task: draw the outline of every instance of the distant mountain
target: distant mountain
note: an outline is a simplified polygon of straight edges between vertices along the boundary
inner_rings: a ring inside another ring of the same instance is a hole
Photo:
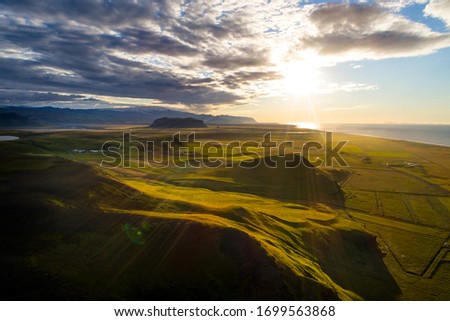
[[[155,128],[205,128],[207,127],[204,122],[203,120],[197,119],[191,117],[183,118],[174,118],[164,117],[155,120],[150,127]]]
[[[28,116],[23,116],[18,114],[14,112],[1,112],[0,115],[0,127],[22,127],[39,126],[39,123],[30,119]]]
[[[250,124],[255,124],[256,122],[253,118],[247,117],[224,115],[217,116],[206,114],[197,114],[160,107],[144,107],[122,108],[98,109],[78,109],[47,107],[0,107],[0,127],[46,127],[69,128],[91,127],[99,125],[116,124],[147,124],[151,123],[157,119],[166,117],[173,118],[183,118],[190,117],[204,121],[206,124],[215,125]]]

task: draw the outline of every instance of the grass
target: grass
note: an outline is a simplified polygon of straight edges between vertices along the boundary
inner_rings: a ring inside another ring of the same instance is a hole
[[[427,182],[405,173],[387,169],[358,169],[355,175],[350,178],[349,182],[346,183],[346,187],[355,189],[375,191],[385,192],[408,193],[442,196],[448,194],[440,188]]]
[[[378,231],[385,242],[402,267],[407,272],[419,275],[423,274],[435,255],[440,249],[445,240],[445,236],[438,237],[422,234],[415,234],[413,238],[410,232],[390,227],[378,228]]]
[[[346,189],[346,208],[352,209],[374,214],[378,212],[375,193],[370,191],[362,191],[358,190]]]
[[[10,274],[2,274],[2,298],[63,299],[313,299],[446,299],[450,296],[444,255],[441,262],[431,262],[449,236],[449,149],[419,144],[340,134],[333,138],[350,140],[343,150],[350,168],[297,169],[259,167],[249,170],[234,168],[205,169],[185,168],[138,167],[135,161],[127,168],[106,169],[99,166],[103,156],[99,153],[73,153],[72,149],[100,149],[105,140],[121,140],[121,131],[112,130],[35,133],[16,133],[22,140],[1,143],[0,160],[1,199],[4,207],[0,264]],[[203,141],[214,140],[224,144],[234,140],[260,140],[270,130],[274,140],[293,140],[296,147],[286,152],[297,151],[307,139],[323,140],[323,134],[313,131],[303,134],[280,127],[229,127],[199,130],[195,136]],[[133,138],[158,142],[170,138],[173,130],[133,129]],[[387,167],[386,162],[398,164],[409,162],[421,164],[418,168]],[[431,279],[423,278],[424,272],[431,263],[436,267]]]
[[[421,224],[429,225],[446,228],[450,228],[446,214],[443,210],[438,210],[436,204],[440,204],[442,207],[442,203],[438,200],[440,199],[435,197],[421,196],[415,196],[413,197],[409,197],[407,198],[414,210],[414,216],[417,222]]]
[[[409,221],[415,222],[412,218],[412,214],[405,203],[407,203],[406,196],[400,193],[379,193],[379,197],[381,200],[383,208],[383,214],[391,218]],[[410,196],[409,199],[418,197],[416,196]]]

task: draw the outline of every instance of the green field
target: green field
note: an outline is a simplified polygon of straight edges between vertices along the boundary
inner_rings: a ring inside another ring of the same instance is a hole
[[[226,145],[234,141],[260,141],[269,130],[275,142],[292,141],[295,145],[285,149],[286,157],[275,152],[276,169],[261,165],[252,168],[226,167],[225,156],[235,155],[231,165],[243,160],[264,157],[262,148],[249,149],[245,154],[231,149],[215,158],[224,162],[215,168],[189,166],[164,166],[154,161],[166,157],[164,148],[157,148],[151,155],[137,148],[124,151],[122,167],[100,166],[105,157],[100,151],[104,142],[123,139],[120,129],[44,132],[4,131],[0,134],[20,136],[20,140],[0,143],[0,189],[3,222],[0,235],[2,299],[141,300],[221,300],[450,300],[449,240],[450,234],[450,148],[352,135],[336,134],[333,141],[349,140],[341,152],[349,167],[288,167],[279,165],[293,152],[299,152],[303,143],[311,140],[324,141],[323,133],[315,131],[298,133],[292,127],[230,126],[196,130],[196,139]],[[134,140],[157,144],[172,137],[174,131],[143,128],[129,128]],[[195,156],[205,159],[215,153],[180,151],[178,164]],[[310,163],[323,154],[317,150],[308,155]],[[187,149],[190,143],[179,143]],[[409,168],[408,163],[418,164]]]

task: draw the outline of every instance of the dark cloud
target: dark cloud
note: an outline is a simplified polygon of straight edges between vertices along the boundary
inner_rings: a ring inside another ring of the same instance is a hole
[[[259,71],[252,72],[246,71],[241,71],[234,73],[225,77],[222,82],[224,85],[232,89],[238,88],[243,85],[246,85],[252,82],[259,81],[267,81],[280,79],[283,77],[280,73],[272,71],[261,72]]]
[[[307,48],[313,49],[321,55],[345,56],[346,54],[359,53],[358,59],[373,59],[391,57],[410,56],[430,53],[440,48],[450,45],[450,38],[448,34],[435,33],[423,25],[413,23],[405,18],[392,13],[375,4],[369,5],[345,4],[327,4],[314,7],[310,15],[311,22],[315,25],[318,31],[316,34],[303,36],[296,47],[303,49]]]
[[[190,79],[189,82],[189,84],[193,85],[198,84],[203,84],[216,82],[215,81],[214,79],[210,77],[205,77],[207,78]]]
[[[448,42],[450,38],[446,35],[437,35],[433,37],[426,37],[416,34],[399,31],[382,31],[364,35],[327,34],[322,36],[306,39],[303,41],[303,45],[310,48],[313,48],[322,55],[331,55],[342,54],[353,51],[366,52],[372,54],[372,57],[376,57],[383,58],[393,56],[400,56],[416,54],[422,51],[427,51],[439,48],[440,43]]]
[[[46,93],[35,93],[31,92],[27,93],[19,92],[4,91],[0,91],[0,103],[5,104],[12,104],[24,102],[56,102],[79,101],[98,101],[97,99],[91,98],[85,98],[85,96],[79,95],[62,95],[55,93],[50,92]]]
[[[140,1],[136,6],[130,4],[101,2],[86,3],[56,2],[52,5],[42,2],[12,2],[6,1],[1,4],[3,9],[14,10],[17,16],[46,18],[53,23],[41,24],[25,24],[21,21],[9,21],[0,25],[0,40],[10,52],[14,53],[18,57],[0,58],[0,79],[4,88],[41,91],[70,92],[80,94],[104,95],[122,97],[157,99],[167,103],[181,103],[185,105],[230,103],[242,98],[238,95],[220,91],[201,85],[205,83],[144,62],[127,59],[127,55],[158,54],[176,58],[201,54],[196,48],[183,43],[172,36],[146,28],[132,25],[141,20],[157,20],[170,11],[166,2],[147,2],[148,6],[143,9]],[[32,59],[22,58],[23,52],[32,52]],[[91,28],[91,24],[102,26],[107,32]],[[164,7],[164,13],[157,11]]]
[[[369,31],[372,29],[372,25],[378,23],[387,12],[381,8],[375,5],[335,4],[325,4],[315,7],[311,13],[310,16],[311,21],[317,26],[320,31],[328,33],[335,32],[341,33],[344,32],[356,32]]]
[[[123,97],[156,99],[169,103],[182,103],[187,105],[232,103],[242,98],[237,94],[215,90],[207,86],[213,80],[190,78],[141,62],[123,58],[116,55],[116,51],[127,55],[148,53],[161,54],[172,57],[192,56],[201,54],[199,50],[176,39],[153,31],[135,27],[128,27],[114,30],[114,33],[106,34],[97,33],[85,28],[70,28],[62,23],[40,26],[29,26],[18,23],[2,28],[0,34],[2,38],[17,47],[30,49],[36,56],[33,60],[16,59],[12,58],[0,59],[0,71],[5,85],[15,89],[64,91],[84,94],[105,95]],[[239,49],[225,57],[215,54],[206,54],[204,64],[209,67],[232,70],[247,67],[264,66],[268,60],[268,52],[260,49]],[[220,36],[225,36],[226,27],[218,27],[211,32]],[[211,27],[206,25],[205,30]]]
[[[255,81],[272,80],[279,79],[283,76],[280,73],[272,71],[238,71],[240,72],[236,72],[233,76],[234,78],[240,81],[246,82],[251,81]]]
[[[78,68],[77,72],[82,75],[78,77],[67,76],[42,70],[39,62],[0,58],[0,73],[4,78],[3,85],[8,88],[41,91],[51,90],[69,92],[81,94],[89,94],[122,97],[157,99],[167,103],[202,104],[220,104],[232,102],[238,100],[239,96],[230,93],[218,91],[202,86],[186,85],[188,79],[181,79],[166,73],[139,69],[113,63],[109,61],[103,61],[102,68],[94,69]]]
[[[269,66],[269,56],[270,52],[266,49],[254,48],[242,48],[244,49],[237,50],[233,52],[221,53],[212,53],[210,52],[205,55],[205,59],[203,62],[203,64],[209,67],[217,69],[231,70],[238,69],[244,67],[254,67]]]
[[[143,0],[113,1],[102,0],[88,1],[73,1],[61,0],[45,1],[23,0],[3,0],[0,4],[0,9],[5,10],[11,10],[17,13],[28,16],[45,18],[45,21],[72,21],[83,24],[102,27],[109,26],[127,26],[131,23],[138,24],[149,19],[157,19],[159,20],[172,19],[170,13],[176,4],[174,1],[155,0],[149,1]]]
[[[190,46],[183,44],[179,41],[173,38],[159,34],[153,31],[134,28],[127,28],[125,29],[118,29],[118,34],[115,36],[106,35],[101,37],[99,41],[103,47],[113,49],[120,50],[125,52],[138,54],[147,53],[157,53],[176,56],[192,56],[199,53],[198,50]]]
[[[219,40],[224,39],[239,39],[252,37],[254,34],[247,26],[248,21],[245,17],[238,15],[231,16],[225,16],[217,22],[206,22],[188,21],[180,29],[176,29],[183,34],[187,32],[189,36],[184,38],[188,41],[194,36],[200,34],[203,40],[209,36]]]

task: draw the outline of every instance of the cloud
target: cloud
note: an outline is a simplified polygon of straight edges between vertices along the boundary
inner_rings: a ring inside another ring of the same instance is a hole
[[[112,35],[103,35],[96,41],[101,42],[105,42],[100,45],[111,50],[119,50],[131,53],[143,54],[146,53],[157,53],[166,55],[187,56],[192,56],[198,54],[198,50],[177,40],[174,38],[149,30],[145,30],[138,28],[128,28],[120,30],[120,33]]]
[[[385,8],[395,12],[398,12],[404,8],[415,4],[425,4],[429,1],[427,0],[394,0],[396,1],[390,0],[378,0],[373,2],[377,3],[376,4],[383,8]]]
[[[91,98],[87,98],[82,95],[63,95],[55,93],[49,92],[48,93],[30,92],[24,93],[20,91],[19,92],[0,90],[0,104],[12,104],[26,102],[59,102],[78,101],[76,102],[85,101],[98,101],[97,99]]]
[[[200,85],[196,86],[185,84],[187,80],[175,77],[168,73],[163,73],[156,71],[143,70],[115,63],[104,59],[101,67],[93,66],[87,67],[82,64],[78,66],[75,61],[70,62],[72,71],[77,72],[74,76],[59,73],[59,69],[42,68],[37,62],[29,61],[20,61],[0,58],[0,73],[6,78],[2,84],[12,89],[28,88],[28,90],[43,91],[47,90],[58,91],[68,91],[79,94],[88,94],[124,97],[157,99],[169,103],[177,103],[182,102],[187,105],[196,104],[221,104],[236,101],[239,97],[231,93],[216,90]],[[60,68],[67,67],[67,62],[61,64],[57,61],[52,63]]]
[[[331,93],[340,91],[347,92],[369,91],[378,90],[379,88],[377,85],[360,83],[346,82],[341,84],[335,83],[329,83],[325,84],[324,88],[321,89],[322,93]]]
[[[170,21],[172,2],[136,2],[113,4],[94,2],[86,9],[86,3],[73,4],[62,1],[50,5],[43,2],[14,2],[5,1],[0,7],[11,15],[0,17],[0,40],[8,54],[7,58],[0,58],[0,73],[3,86],[13,89],[65,92],[123,97],[146,98],[157,99],[167,103],[182,103],[187,105],[232,103],[241,98],[238,94],[205,86],[187,73],[168,72],[146,61],[157,54],[178,59],[199,54],[197,49],[169,34],[164,34],[151,27],[159,20]],[[131,54],[143,57],[141,61],[127,59]],[[29,59],[30,51],[33,59]]]
[[[143,0],[131,1],[84,1],[80,2],[63,0],[45,1],[21,0],[22,1],[10,0],[3,0],[1,6],[3,10],[11,11],[28,14],[41,18],[43,22],[63,21],[67,19],[67,22],[72,25],[86,25],[98,27],[112,26],[116,27],[127,26],[131,23],[139,24],[148,21],[149,16],[162,21],[170,20],[176,9],[177,5],[177,1],[167,0],[147,1]]]
[[[244,49],[231,50],[226,53],[207,53],[203,62],[204,65],[212,68],[219,69],[225,69],[229,70],[238,69],[242,67],[254,67],[267,66],[270,64],[269,59],[269,53],[266,49],[248,48],[242,48]]]
[[[280,73],[273,71],[265,71],[267,72],[261,71],[240,71],[227,76],[221,81],[224,85],[230,88],[238,88],[242,86],[248,85],[254,82],[261,82],[273,80],[277,80],[282,78],[282,75]]]
[[[448,0],[430,0],[424,10],[424,15],[426,16],[430,16],[441,20],[445,22],[448,28],[449,26],[450,28],[450,1]]]
[[[256,97],[265,95],[280,84],[282,65],[297,60],[314,58],[318,65],[360,60],[425,55],[450,46],[449,33],[434,32],[423,23],[415,22],[403,16],[397,7],[389,7],[386,2],[361,4],[315,4],[293,1],[238,1],[204,0],[192,1],[162,0],[148,1],[140,0],[75,2],[62,0],[48,1],[19,1],[5,0],[0,2],[0,88],[16,91],[15,102],[45,99],[50,103],[73,95],[73,103],[78,103],[79,97],[102,96],[118,99],[150,99],[161,103],[202,110],[244,103]],[[447,21],[448,6],[431,0],[423,13]],[[342,90],[351,91],[372,89],[364,85],[330,84],[327,90]],[[412,1],[399,1],[401,8],[409,5]],[[26,91],[41,93],[34,96]]]
[[[327,57],[331,60],[340,61],[371,59],[380,59],[396,57],[405,57],[429,54],[450,45],[450,35],[434,32],[425,25],[412,21],[400,15],[385,10],[381,7],[376,5],[334,4],[324,4],[312,8],[310,16],[311,22],[316,29],[314,33],[300,37],[295,50],[307,49],[316,51],[319,55]]]

